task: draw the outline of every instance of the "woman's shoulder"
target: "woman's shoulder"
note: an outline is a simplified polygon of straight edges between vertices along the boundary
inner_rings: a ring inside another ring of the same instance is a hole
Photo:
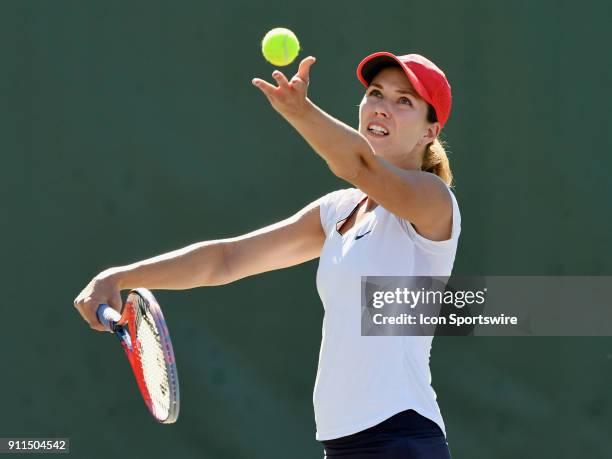
[[[363,194],[359,189],[355,188],[345,188],[329,192],[320,198],[321,206],[331,206],[337,208],[341,206],[352,202],[356,199],[359,199]]]

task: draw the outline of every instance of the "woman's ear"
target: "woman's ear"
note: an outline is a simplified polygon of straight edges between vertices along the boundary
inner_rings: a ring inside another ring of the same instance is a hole
[[[419,142],[422,145],[427,145],[433,142],[438,136],[441,130],[440,124],[438,121],[433,123],[427,123],[425,130],[422,137]]]

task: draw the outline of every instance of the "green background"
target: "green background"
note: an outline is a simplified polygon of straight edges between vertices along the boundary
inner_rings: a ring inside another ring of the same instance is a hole
[[[177,292],[157,291],[172,333],[181,383],[182,407],[178,423],[168,426],[154,424],[143,406],[120,348],[108,335],[91,332],[71,305],[74,298],[96,272],[200,241],[238,235],[285,218],[319,196],[348,185],[335,177],[249,81],[256,75],[270,80],[271,67],[260,55],[259,42],[269,28],[286,25],[299,35],[304,55],[316,55],[309,97],[325,110],[354,127],[363,90],[353,74],[360,59],[373,51],[417,52],[428,56],[444,69],[454,90],[453,112],[445,130],[462,214],[462,233],[454,273],[464,275],[606,275],[612,273],[610,227],[612,222],[609,119],[612,73],[609,51],[612,4],[606,1],[358,2],[55,1],[5,0],[0,3],[0,135],[3,255],[1,436],[70,436],[73,456],[95,458],[109,456],[239,458],[321,458],[323,450],[315,440],[311,397],[317,362],[323,312],[314,284],[316,262],[251,278],[228,286]],[[612,343],[609,338],[435,338],[431,366],[453,458],[610,457],[607,444],[612,422]]]

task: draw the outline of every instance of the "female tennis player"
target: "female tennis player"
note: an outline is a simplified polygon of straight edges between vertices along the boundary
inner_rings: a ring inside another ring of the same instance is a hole
[[[138,287],[153,289],[185,289],[231,283],[245,277],[302,263],[320,257],[316,283],[325,311],[323,334],[313,398],[317,430],[316,437],[323,445],[326,457],[342,457],[348,459],[450,458],[444,425],[430,381],[429,359],[432,337],[401,336],[361,337],[361,276],[449,276],[452,270],[460,231],[460,216],[457,202],[449,188],[452,178],[448,160],[438,137],[451,111],[451,89],[443,72],[431,61],[417,54],[398,56],[386,51],[367,56],[357,67],[357,77],[367,89],[359,107],[359,127],[357,131],[327,114],[307,97],[310,69],[316,58],[307,56],[290,82],[279,70],[273,72],[276,85],[255,77],[252,82],[324,160],[334,174],[354,186],[325,195],[283,221],[236,238],[207,241],[129,265],[111,268],[97,275],[75,299],[76,308],[93,329],[103,330],[96,317],[97,305],[107,303],[119,310],[121,306],[120,290]]]

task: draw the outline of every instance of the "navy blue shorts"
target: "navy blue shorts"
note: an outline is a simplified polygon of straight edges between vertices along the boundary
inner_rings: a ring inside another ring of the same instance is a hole
[[[407,410],[393,416],[379,424],[357,433],[336,439],[320,441],[324,445],[325,458],[362,459],[450,459],[450,454],[444,434],[436,423],[422,416],[413,410]]]

